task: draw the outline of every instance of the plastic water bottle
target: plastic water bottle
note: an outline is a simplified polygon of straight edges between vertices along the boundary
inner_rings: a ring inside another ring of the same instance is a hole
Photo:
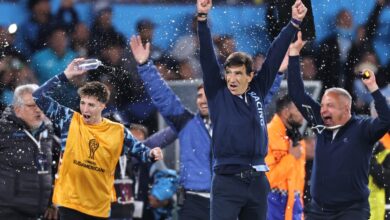
[[[99,68],[98,67],[103,65],[101,61],[97,59],[88,59],[81,61],[75,66],[75,70],[81,71],[85,71],[95,69]]]

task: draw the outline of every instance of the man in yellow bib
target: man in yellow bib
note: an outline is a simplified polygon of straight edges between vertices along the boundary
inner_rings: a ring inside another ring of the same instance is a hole
[[[85,73],[76,69],[77,64],[84,59],[74,59],[62,73],[49,80],[32,94],[38,107],[61,129],[61,144],[62,152],[54,188],[53,201],[59,208],[61,220],[86,219],[104,219],[110,216],[110,203],[114,197],[113,193],[114,173],[116,165],[122,153],[136,157],[144,162],[149,162],[162,159],[163,155],[160,148],[150,149],[136,140],[122,124],[116,123],[102,117],[102,112],[105,107],[110,95],[108,88],[102,82],[89,82],[77,90],[80,97],[80,113],[59,104],[51,96],[54,91],[60,89],[70,80]]]

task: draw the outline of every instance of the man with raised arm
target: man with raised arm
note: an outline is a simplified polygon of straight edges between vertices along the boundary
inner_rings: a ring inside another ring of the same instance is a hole
[[[224,78],[214,52],[211,34],[207,24],[207,16],[212,4],[211,0],[197,0],[198,22],[198,32],[200,43],[200,58],[206,95],[209,107],[211,121],[213,125],[212,150],[215,161],[213,169],[214,173],[212,181],[211,198],[211,219],[215,220],[234,219],[265,219],[267,208],[267,195],[269,191],[269,184],[264,172],[268,170],[264,161],[267,151],[267,134],[264,107],[264,99],[271,86],[291,42],[298,30],[299,26],[307,11],[303,3],[299,0],[292,6],[292,20],[282,31],[272,44],[268,52],[264,63],[261,69],[256,75],[252,69],[252,60],[250,56],[241,52],[232,53],[224,64],[225,73]]]
[[[312,99],[305,91],[299,68],[299,53],[304,44],[299,33],[297,42],[292,45],[289,50],[288,85],[288,92],[293,101],[317,135],[314,161],[311,179],[311,191],[312,199],[310,204],[305,209],[306,219],[310,220],[327,219],[366,220],[370,218],[370,211],[368,199],[369,194],[368,183],[369,164],[374,144],[390,129],[390,109],[385,98],[378,89],[374,72],[368,69],[364,70],[370,76],[362,81],[374,97],[375,107],[378,113],[378,118],[363,117],[352,115],[351,110],[352,99],[350,95],[345,89],[333,87],[326,90],[321,100],[321,104]]]
[[[52,78],[32,94],[38,107],[61,129],[61,142],[62,154],[56,179],[53,197],[53,203],[59,207],[60,220],[87,219],[101,219],[108,218],[110,214],[110,203],[113,195],[114,173],[116,165],[123,150],[126,155],[134,156],[144,162],[149,162],[162,159],[162,153],[160,148],[150,149],[136,140],[122,124],[116,123],[102,117],[102,112],[109,98],[109,90],[104,84],[96,81],[87,83],[77,90],[80,97],[80,113],[61,105],[52,99],[51,95],[55,89],[60,89],[63,85],[74,77],[86,73],[75,69],[76,65],[84,59],[75,59],[68,66],[64,72]]]

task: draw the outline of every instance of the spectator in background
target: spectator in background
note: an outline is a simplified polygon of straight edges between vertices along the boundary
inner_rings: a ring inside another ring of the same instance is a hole
[[[253,58],[253,68],[255,71],[259,71],[261,68],[263,64],[265,59],[265,55],[261,52],[258,52]]]
[[[52,77],[66,68],[66,67],[73,59],[77,57],[77,54],[69,48],[68,43],[68,37],[65,29],[60,26],[53,27],[53,28],[48,36],[48,47],[37,52],[32,55],[31,62],[31,67],[35,72],[40,84],[45,82]]]
[[[301,58],[301,64],[302,76],[303,80],[317,80],[318,69],[317,68],[315,60],[315,57],[311,55],[302,55]]]
[[[0,218],[9,220],[32,219],[57,219],[57,208],[51,205],[51,200],[53,179],[54,175],[51,168],[54,148],[59,147],[55,140],[53,129],[50,122],[46,120],[44,115],[35,103],[31,94],[39,87],[35,84],[27,84],[16,87],[14,94],[12,105],[2,113],[0,123]]]
[[[0,110],[3,110],[6,106],[11,104],[13,97],[13,92],[17,86],[30,83],[38,83],[38,82],[33,72],[29,67],[24,61],[17,57],[11,56],[6,56],[0,59]]]
[[[105,46],[111,42],[126,42],[126,38],[122,34],[117,31],[113,25],[112,20],[113,13],[111,7],[106,4],[96,6],[98,7],[96,15],[90,31],[89,53],[90,56],[95,57],[99,57],[102,52]]]
[[[183,61],[179,61],[178,74],[180,75],[180,79],[183,80],[187,80],[196,79],[198,77],[196,73],[195,73],[189,60],[181,60]]]
[[[30,13],[30,17],[23,23],[20,26],[16,36],[16,40],[15,44],[18,50],[22,51],[23,55],[28,58],[35,52],[43,48],[45,45],[51,27],[55,24],[55,20],[51,13],[51,9],[50,0],[28,0],[27,5]]]
[[[171,58],[172,57],[164,56],[159,59],[155,61],[154,62],[160,74],[163,78],[165,80],[170,81],[174,80],[178,80],[181,78],[179,70],[179,64],[176,60]]]
[[[17,57],[22,60],[25,60],[25,58],[20,51],[17,50],[15,46],[15,33],[10,33],[6,26],[0,26],[0,59],[6,56],[12,56]]]
[[[276,100],[276,113],[270,122],[267,126],[269,142],[268,149],[268,154],[264,159],[270,170],[266,173],[271,187],[271,191],[268,195],[268,203],[267,220],[278,220],[282,219],[289,220],[301,220],[303,216],[303,207],[302,198],[304,190],[305,170],[305,146],[303,141],[301,141],[302,137],[299,130],[303,123],[303,117],[288,95],[285,95]]]
[[[191,15],[191,20],[190,25],[186,24],[186,30],[190,32],[185,35],[180,37],[176,41],[172,49],[171,53],[174,59],[178,60],[180,63],[184,62],[189,64],[192,72],[193,78],[201,78],[201,74],[202,76],[199,60],[199,41],[196,34],[197,26],[197,20],[196,16]]]
[[[336,22],[335,33],[325,39],[320,43],[319,52],[317,55],[318,77],[323,83],[323,89],[334,87],[345,87],[352,95],[353,79],[353,67],[359,60],[362,54],[369,50],[371,51],[373,38],[375,37],[378,23],[379,14],[383,7],[385,0],[376,0],[376,5],[364,26],[359,28],[359,34],[356,38],[356,29],[351,12],[347,9],[343,9],[336,15]]]
[[[354,69],[357,64],[365,57],[367,53],[374,54],[376,57],[374,46],[373,44],[374,40],[377,35],[377,31],[379,27],[379,19],[382,11],[385,6],[386,0],[375,0],[375,5],[373,9],[367,18],[367,21],[363,24],[357,27],[356,34],[350,51],[348,55],[346,66],[346,70],[345,87],[347,91],[351,93],[354,99],[356,98],[356,94],[355,94],[353,89],[354,85],[354,81],[356,77]],[[379,77],[376,77],[378,84],[381,79],[380,75]]]
[[[319,71],[319,78],[323,84],[323,90],[333,87],[344,87],[345,74],[349,71],[345,69],[345,67],[349,53],[352,47],[353,41],[354,26],[353,19],[351,12],[346,9],[341,9],[343,10],[339,11],[336,17],[336,32],[322,41],[320,44],[319,52],[317,55]]]
[[[217,58],[220,64],[223,64],[228,56],[236,50],[236,43],[232,35],[221,35],[219,36],[214,37],[214,43],[216,47]]]
[[[88,48],[89,50],[89,43],[90,33],[88,28],[85,23],[79,22],[74,26],[73,30],[70,35],[70,46],[72,50],[76,52],[79,57],[87,57],[89,53]]]
[[[79,23],[79,20],[78,15],[74,7],[73,6],[73,0],[61,0],[60,8],[58,10],[56,15],[56,19],[57,25],[61,25],[65,29],[68,34],[72,33],[75,26],[75,25]]]

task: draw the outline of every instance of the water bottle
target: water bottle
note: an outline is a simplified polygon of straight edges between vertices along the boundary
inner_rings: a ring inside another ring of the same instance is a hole
[[[95,69],[99,68],[98,67],[103,65],[101,61],[97,59],[88,59],[81,61],[75,66],[75,70],[80,71],[85,71]]]

